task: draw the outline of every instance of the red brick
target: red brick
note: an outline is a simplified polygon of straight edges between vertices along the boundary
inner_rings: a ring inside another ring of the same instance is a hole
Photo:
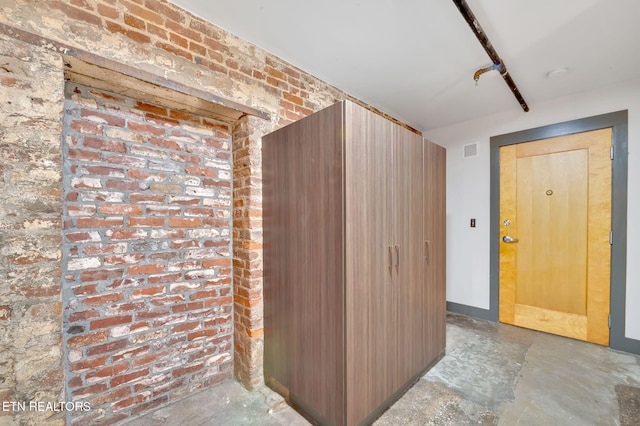
[[[73,312],[69,314],[69,322],[72,323],[83,321],[88,320],[86,319],[96,318],[100,316],[99,312],[95,310],[84,310],[86,311]]]
[[[109,229],[123,226],[124,222],[123,218],[78,218],[76,222],[77,228],[105,228]]]
[[[152,145],[167,149],[176,150],[174,151],[179,151],[182,149],[180,145],[176,142],[171,140],[154,137],[152,137],[149,141]]]
[[[129,14],[125,14],[124,17],[124,23],[129,26],[140,30],[145,31],[146,29],[145,21],[142,20],[136,17]]]
[[[126,153],[127,149],[125,143],[121,142],[113,141],[90,137],[86,137],[82,139],[84,147],[97,149],[102,151],[122,153]]]
[[[142,289],[134,290],[131,295],[132,300],[134,298],[149,297],[161,295],[165,293],[166,289],[162,286],[157,286],[153,287],[150,287]],[[143,317],[137,316],[141,318]]]
[[[218,41],[214,39],[209,37],[205,37],[203,41],[204,44],[209,48],[216,52],[226,53],[225,54],[229,53],[229,48],[225,45]]]
[[[114,341],[99,345],[90,347],[86,349],[87,356],[92,356],[106,353],[125,348],[127,345],[127,339],[121,339],[123,340]],[[103,332],[106,333],[106,331]]]
[[[184,49],[188,50],[189,48],[189,43],[187,39],[175,33],[171,32],[170,34],[169,32],[169,41],[175,45],[182,47]]]
[[[116,312],[120,313],[125,312],[133,312],[146,309],[146,304],[143,300],[138,302],[133,302],[125,303],[117,305],[111,305],[106,307],[107,312]]]
[[[124,215],[141,215],[143,210],[142,206],[138,205],[122,204],[106,204],[99,207],[99,212],[103,214]]]
[[[199,371],[203,369],[205,364],[201,363],[200,364],[196,364],[183,367],[174,369],[173,374],[174,377],[179,377]]]
[[[93,241],[93,239],[92,235],[88,232],[74,232],[72,233],[65,233],[65,238],[70,242],[84,242]]]
[[[166,30],[162,28],[147,22],[147,29],[148,33],[149,33],[161,38],[161,39],[166,40],[168,39]]]
[[[74,348],[86,346],[105,341],[107,340],[108,336],[106,331],[102,331],[98,332],[90,333],[86,334],[71,336],[67,341],[67,346],[70,348]]]
[[[127,240],[139,240],[147,238],[147,232],[143,230],[127,230],[121,229],[119,230],[118,229],[111,231],[107,232],[107,236],[112,240],[116,241]]]
[[[160,136],[164,135],[166,132],[165,128],[151,125],[146,123],[142,123],[129,121],[128,126],[129,129],[140,133],[151,134],[151,135]],[[159,107],[153,105],[140,103],[140,104],[149,106],[162,111],[167,111],[163,108]]]
[[[98,176],[117,177],[124,177],[125,174],[123,169],[121,168],[102,166],[97,166],[86,165],[81,168],[88,175]]]
[[[146,21],[149,21],[160,25],[164,23],[164,19],[161,14],[157,13],[158,9],[151,7],[144,7],[134,4],[130,2],[125,2],[124,4],[127,9],[130,13],[139,17]]]
[[[98,306],[119,301],[124,299],[124,296],[120,293],[108,293],[110,294],[105,294],[98,296],[84,298],[83,303],[91,306]]]
[[[155,306],[172,305],[176,303],[179,303],[184,301],[184,296],[180,295],[171,295],[173,296],[169,296],[158,298],[152,298],[150,301],[151,304]]]
[[[124,315],[122,316],[108,317],[91,321],[90,325],[90,329],[94,330],[102,328],[112,327],[117,325],[128,324],[132,322],[132,315]]]
[[[145,354],[150,351],[150,346],[142,346],[140,347],[133,348],[111,355],[114,362],[119,361],[123,359],[130,359],[139,355]]]
[[[126,243],[115,243],[113,244],[86,244],[83,248],[83,254],[88,255],[110,254],[116,252],[122,253],[126,251],[127,247]]]
[[[167,116],[168,114],[167,108],[139,101],[135,103],[135,108],[142,111],[154,113],[153,114],[164,116]]]
[[[106,383],[96,383],[96,384],[83,388],[77,389],[72,392],[72,395],[77,398],[81,398],[83,397],[90,396],[98,394],[107,390],[108,388]]]
[[[110,280],[120,278],[123,276],[124,270],[120,269],[109,269],[107,270],[88,271],[81,273],[80,277],[80,281],[83,282]]]
[[[169,226],[173,228],[196,228],[202,226],[202,220],[195,218],[169,218]]]
[[[218,334],[218,331],[215,329],[204,329],[206,330],[202,330],[188,334],[188,340],[190,341],[202,338],[208,337],[212,337]]]
[[[151,122],[155,123],[159,125],[168,126],[179,126],[179,122],[176,120],[170,119],[170,118],[150,113],[146,113],[146,119]]]
[[[164,224],[164,218],[148,217],[133,217],[128,219],[128,223],[127,221],[129,227],[162,227]]]
[[[98,284],[90,284],[92,285],[76,286],[72,287],[72,291],[74,295],[78,296],[83,295],[93,295],[98,294],[97,285]]]
[[[149,284],[165,283],[174,282],[180,279],[181,275],[181,273],[177,272],[179,273],[173,273],[158,275],[152,275],[148,277],[148,280]]]
[[[145,209],[145,214],[152,216],[175,216],[180,215],[181,211],[181,207],[163,206],[157,206],[147,206]]]
[[[173,196],[172,196],[168,199],[169,204],[185,205],[198,205],[201,203],[202,199],[199,197],[174,196]]]
[[[106,27],[110,32],[115,33],[119,33],[124,35],[134,41],[140,43],[150,43],[151,40],[149,36],[146,35],[139,32],[127,29],[114,22],[108,21],[106,23]]]
[[[124,372],[128,369],[128,363],[120,363],[110,366],[106,367],[102,369],[96,369],[86,373],[85,380],[88,382],[98,381],[115,376]]]
[[[71,371],[78,371],[91,370],[99,367],[103,367],[109,357],[103,356],[91,359],[78,361],[70,363],[70,367]]]
[[[206,290],[204,291],[199,291],[194,293],[190,295],[190,300],[194,301],[195,300],[210,298],[213,298],[217,296],[217,290]]]
[[[103,4],[98,4],[97,9],[98,12],[101,16],[116,20],[117,19],[119,18],[119,13],[117,9],[108,6]]]
[[[122,387],[112,391],[102,394],[90,399],[89,402],[93,407],[99,406],[103,404],[115,401],[123,398],[131,394],[131,389],[128,387]]]
[[[165,195],[147,194],[137,193],[129,194],[129,198],[132,203],[153,204],[161,204],[165,202]]]
[[[70,126],[71,129],[80,133],[87,134],[87,133],[97,135],[101,135],[103,130],[103,125],[90,122],[77,120],[73,120]]]
[[[201,321],[196,321],[198,322],[193,322],[180,324],[176,325],[171,328],[171,333],[180,333],[188,331],[192,331],[197,329],[202,326],[201,325]]]
[[[167,309],[163,309],[159,310],[151,310],[147,311],[139,312],[136,313],[136,319],[152,319],[168,315],[172,314],[171,313],[171,311]],[[158,293],[161,294],[163,293]]]
[[[173,229],[169,230],[163,229],[155,229],[151,231],[151,238],[160,239],[171,239],[186,238],[186,231],[181,229]]]
[[[80,149],[68,149],[68,158],[70,159],[86,161],[101,161],[101,154],[98,152],[89,151]]]
[[[152,274],[162,272],[165,270],[165,266],[160,264],[144,264],[146,265],[131,266],[127,268],[127,275],[135,275]]]
[[[91,121],[111,125],[111,126],[124,127],[126,122],[124,118],[100,112],[93,110],[83,108],[81,111],[81,117],[85,118]]]
[[[181,11],[175,7],[173,7],[169,4],[161,2],[157,0],[145,0],[145,6],[149,9],[155,11],[161,15],[166,17],[180,24],[184,20],[183,15]]]
[[[160,48],[172,54],[183,57],[191,61],[193,60],[193,55],[190,53],[184,50],[177,48],[172,44],[161,42],[156,42],[155,45]]]
[[[197,166],[187,165],[185,168],[186,173],[189,174],[201,176],[205,176],[213,178],[217,177],[218,175],[217,171],[215,169]]]
[[[169,251],[165,252],[159,252],[151,253],[146,257],[151,261],[170,261],[175,260],[180,258],[180,253],[172,251]]]
[[[172,241],[171,244],[171,248],[175,250],[177,250],[187,248],[196,248],[200,247],[200,241],[196,240],[186,240],[184,241]]]
[[[136,181],[126,181],[110,180],[106,180],[106,188],[111,189],[127,191],[138,191],[147,189],[147,185],[145,183]]]
[[[147,163],[146,159],[135,157],[123,155],[114,155],[105,157],[105,162],[113,164],[118,164],[136,167],[146,167]],[[145,187],[141,189],[147,189]],[[126,147],[125,150],[126,153]]]
[[[210,208],[186,208],[185,211],[185,216],[192,216],[213,217],[214,213],[212,209]]]
[[[150,370],[147,368],[140,370],[136,371],[126,374],[115,377],[110,382],[112,387],[115,387],[125,383],[129,383],[130,382],[149,375]]]
[[[170,355],[170,351],[159,351],[161,352],[156,352],[142,356],[138,357],[132,359],[131,363],[134,368],[146,365],[151,364],[164,358]]]

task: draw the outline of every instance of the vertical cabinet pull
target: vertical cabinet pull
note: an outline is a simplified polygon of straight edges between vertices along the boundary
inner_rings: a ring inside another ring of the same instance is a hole
[[[393,259],[392,246],[388,246],[389,262],[389,266],[388,266],[391,273],[393,266]]]
[[[400,263],[399,246],[397,245],[395,245],[396,259],[396,269],[398,268]]]
[[[424,258],[428,265],[430,262],[430,243],[429,239],[424,241],[425,245],[425,254]]]

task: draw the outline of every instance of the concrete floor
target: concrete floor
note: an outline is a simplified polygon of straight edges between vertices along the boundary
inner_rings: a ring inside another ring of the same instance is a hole
[[[377,426],[418,425],[520,425],[545,426],[607,425],[640,426],[640,356],[615,351],[600,346],[515,327],[478,320],[449,313],[447,331],[447,355],[373,424]],[[183,426],[210,425],[223,426],[284,425],[309,425],[300,415],[287,405],[281,397],[266,387],[250,393],[235,382],[230,381],[204,391],[127,423],[131,426],[179,425]]]

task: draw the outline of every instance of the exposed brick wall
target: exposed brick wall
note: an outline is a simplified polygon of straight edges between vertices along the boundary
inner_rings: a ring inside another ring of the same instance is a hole
[[[62,243],[62,175],[60,142],[62,130],[63,82],[60,78],[63,64],[58,55],[0,37],[0,401],[18,402],[25,401],[56,401],[63,398],[61,273]],[[64,424],[64,419],[51,412],[16,412],[16,423],[33,424]],[[0,412],[0,424],[4,416],[13,413]]]
[[[250,389],[262,383],[262,253],[260,136],[340,100],[351,96],[257,47],[162,0],[21,0],[1,2],[0,23],[30,32],[119,63],[125,64],[270,114],[270,122],[247,116],[239,120],[233,127],[233,266],[235,321],[235,376]],[[44,42],[29,46],[4,36],[0,48],[0,75],[3,94],[0,110],[3,160],[0,214],[1,274],[0,297],[0,333],[8,333],[11,343],[1,340],[0,362],[8,378],[0,387],[0,394],[19,400],[31,399],[42,389],[39,399],[72,398],[62,394],[62,361],[61,334],[62,225],[60,144],[63,103],[62,51]],[[66,212],[70,221],[103,217],[123,217],[116,223],[124,230],[138,230],[129,234],[132,240],[117,240],[123,233],[105,233],[116,224],[94,222],[100,241],[65,241],[72,267],[100,268],[119,257],[123,264],[109,264],[109,268],[144,279],[170,271],[155,271],[153,264],[167,266],[171,259],[146,259],[133,265],[134,247],[154,238],[134,239],[157,225],[148,217],[147,227],[128,220],[143,220],[137,209],[153,205],[143,199],[118,202],[131,205],[123,211],[109,210],[109,201],[67,201],[79,210]],[[109,304],[125,304],[124,298],[83,309],[100,315],[80,321],[90,335],[102,336],[108,341],[117,341],[117,331],[144,321],[133,313],[108,311]],[[146,175],[171,172],[132,166],[140,175],[120,177],[85,173],[79,163],[74,174],[65,169],[66,176],[76,178],[74,192],[105,190],[127,194],[150,191],[128,187],[93,189],[99,179],[101,185],[118,180],[163,185],[169,193],[175,183],[155,182]],[[106,383],[86,375],[95,368],[68,373],[79,377],[69,385],[69,394],[85,387]],[[111,291],[107,279],[83,282],[89,293],[93,284],[103,293],[132,298],[133,286]],[[170,309],[152,304],[151,299],[171,296],[169,284],[159,284],[168,293],[133,299],[132,303],[145,302],[152,310]],[[87,129],[73,132],[90,134],[96,126],[116,130],[97,121],[87,120]],[[190,219],[203,220],[207,218],[183,216],[177,229],[189,230]],[[128,253],[99,253],[99,244],[113,244],[112,248]],[[79,288],[69,293],[80,301],[101,295],[83,294]],[[104,415],[116,410],[108,404],[128,397],[113,395],[114,400],[104,403]],[[69,271],[75,278],[64,280],[69,285],[79,282],[80,269]],[[24,365],[38,366],[26,382]],[[145,408],[142,399],[122,411]],[[139,146],[125,135],[120,141],[130,147]],[[87,342],[81,356],[99,358],[86,352],[92,344]],[[108,324],[111,316],[119,317],[123,324]],[[80,333],[64,337],[74,345]],[[114,382],[119,393],[130,384]],[[154,151],[170,152],[173,148],[153,146]],[[26,321],[24,312],[30,312],[39,319]],[[106,168],[125,168],[126,164],[108,164]],[[72,148],[98,152],[98,147]],[[69,348],[68,355],[77,355],[77,347]],[[141,150],[126,155],[142,157]],[[124,127],[135,134],[146,132]],[[121,149],[119,143],[105,149]],[[169,325],[159,325],[160,329],[169,330]],[[27,124],[17,129],[16,122]],[[39,337],[45,329],[47,337]]]
[[[234,177],[233,242],[234,271],[235,359],[236,378],[250,388],[258,386],[263,380],[262,360],[263,356],[263,302],[262,285],[263,281],[262,230],[262,199],[261,136],[266,133],[264,121],[253,117],[244,117],[233,126]]]
[[[228,126],[181,112],[70,83],[66,87],[64,143],[64,246],[63,283],[65,295],[64,323],[66,348],[67,384],[72,400],[87,400],[93,409],[73,420],[78,425],[103,417],[115,421],[168,402],[188,392],[232,377],[232,358],[231,185],[231,147]]]

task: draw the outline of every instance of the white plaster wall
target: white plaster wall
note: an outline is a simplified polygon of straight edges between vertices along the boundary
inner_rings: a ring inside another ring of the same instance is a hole
[[[629,125],[628,225],[626,315],[626,337],[640,340],[640,310],[634,306],[634,301],[640,300],[640,223],[634,218],[640,218],[640,78],[619,85],[604,87],[542,103],[530,104],[531,112],[523,113],[514,99],[514,108],[510,111],[423,132],[425,137],[447,148],[447,301],[485,309],[489,308],[490,287],[489,270],[489,246],[490,180],[489,137],[581,118],[628,109]],[[478,142],[479,157],[463,159],[463,145]],[[477,218],[477,228],[469,228],[469,218]]]

